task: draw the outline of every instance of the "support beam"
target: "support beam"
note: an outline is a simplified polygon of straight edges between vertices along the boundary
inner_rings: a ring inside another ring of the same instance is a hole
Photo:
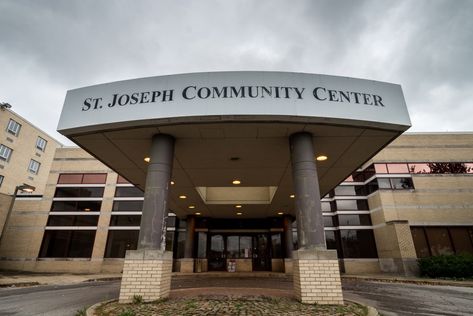
[[[119,303],[130,303],[134,296],[141,296],[145,302],[168,297],[170,290],[172,266],[172,252],[165,251],[165,245],[168,192],[170,183],[174,150],[174,138],[168,135],[158,134],[153,137],[150,152],[150,161],[148,167],[139,237],[137,250],[127,250],[125,260],[119,298]]]
[[[309,133],[302,132],[291,135],[290,140],[290,145],[292,169],[293,180],[295,189],[295,202],[298,237],[299,249],[326,249],[325,237],[324,230],[317,171],[315,161],[312,135]]]
[[[174,150],[174,138],[168,135],[162,134],[158,134],[153,137],[150,153],[150,161],[148,166],[144,197],[143,207],[138,244],[138,249],[152,249],[165,251],[166,220],[168,212],[167,206],[169,186],[170,184]]]
[[[336,250],[327,250],[326,246],[318,180],[313,144],[313,138],[311,134],[304,132],[291,135],[290,140],[290,145],[293,181],[295,189],[295,203],[298,234],[299,250],[293,252],[292,266],[293,270],[293,279],[295,296],[303,303],[330,304],[343,304],[343,300],[338,260]]]

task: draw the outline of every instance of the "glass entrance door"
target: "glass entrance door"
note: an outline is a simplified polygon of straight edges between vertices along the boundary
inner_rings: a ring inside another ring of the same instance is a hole
[[[208,267],[209,271],[221,271],[225,270],[226,266],[225,245],[225,240],[223,235],[218,234],[216,235],[211,235],[208,256]]]
[[[271,271],[271,259],[269,249],[268,234],[257,234],[253,236],[253,271]]]

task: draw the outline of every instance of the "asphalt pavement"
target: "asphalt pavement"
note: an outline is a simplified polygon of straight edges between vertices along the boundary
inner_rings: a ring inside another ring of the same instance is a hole
[[[344,298],[355,300],[375,307],[384,315],[473,315],[473,287],[467,287],[405,284],[401,283],[391,283],[356,280],[343,280]],[[118,298],[120,281],[100,281],[66,285],[42,286],[23,288],[0,288],[0,315],[73,315],[76,311],[101,301]],[[196,287],[235,287],[270,288],[290,291],[292,287],[290,279],[279,278],[275,279],[263,278],[195,278],[189,276],[173,277],[172,289],[180,289]]]

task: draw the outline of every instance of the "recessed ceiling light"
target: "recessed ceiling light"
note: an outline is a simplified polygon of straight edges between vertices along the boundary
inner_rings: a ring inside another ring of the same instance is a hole
[[[199,212],[197,212],[193,214],[197,215],[201,215],[201,213]]]
[[[174,181],[170,181],[170,184],[173,185],[176,183]]]
[[[90,211],[92,210],[89,208],[86,208],[83,210],[87,212]]]
[[[242,208],[242,205],[235,205],[235,208]]]
[[[237,212],[237,213],[235,214],[239,216],[243,214],[241,212]]]
[[[145,157],[144,160],[146,162],[150,162],[150,157]]]
[[[281,212],[276,213],[279,215],[283,215],[285,213]]]
[[[241,181],[237,179],[236,179],[231,182],[235,185],[237,185],[241,184]]]
[[[316,159],[318,161],[324,161],[328,159],[328,157],[324,155],[319,155],[321,156],[317,156]]]
[[[295,198],[295,196],[296,195],[292,194],[291,193],[290,198]]]
[[[189,209],[193,209],[196,207],[193,205],[189,205],[188,207]]]
[[[185,199],[188,197],[185,195],[180,195],[179,198],[181,199]]]

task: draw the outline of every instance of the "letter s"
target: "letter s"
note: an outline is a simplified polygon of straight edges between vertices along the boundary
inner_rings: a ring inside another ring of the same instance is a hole
[[[85,99],[83,104],[82,111],[86,111],[90,109],[91,107],[91,103],[90,103],[92,100],[92,98],[88,98],[86,99]]]

